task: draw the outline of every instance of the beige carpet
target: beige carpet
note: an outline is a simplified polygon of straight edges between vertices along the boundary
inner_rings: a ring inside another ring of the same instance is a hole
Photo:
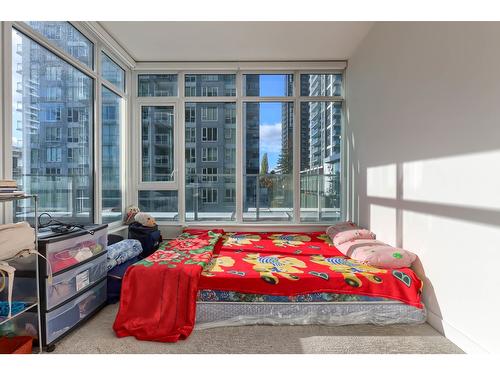
[[[427,324],[412,326],[401,325],[385,326],[362,325],[333,327],[319,326],[253,326],[218,328],[193,332],[187,340],[173,344],[139,341],[131,337],[119,339],[115,337],[112,327],[118,305],[110,305],[104,309],[80,328],[63,339],[56,347],[55,353],[122,353],[131,354],[135,353],[196,354],[205,353],[230,354],[298,354],[302,353],[317,354],[352,354],[356,353],[389,354],[403,353],[408,354],[430,354],[463,353],[460,349]]]

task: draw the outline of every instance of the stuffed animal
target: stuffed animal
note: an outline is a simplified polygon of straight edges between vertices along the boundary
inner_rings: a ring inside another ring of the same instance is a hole
[[[126,217],[124,223],[127,225],[133,222],[136,214],[140,212],[140,210],[137,206],[131,205],[132,206],[128,206],[126,210]]]
[[[154,218],[150,215],[146,213],[145,213],[140,212],[135,215],[135,221],[139,223],[144,226],[151,227],[152,227],[156,226],[156,222]]]

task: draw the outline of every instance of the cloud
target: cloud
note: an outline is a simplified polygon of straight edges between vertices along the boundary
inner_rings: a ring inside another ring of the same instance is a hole
[[[260,142],[260,152],[261,154],[265,152],[272,153],[279,153],[281,149],[282,145],[282,126],[280,122],[275,124],[264,124],[260,125],[259,130]]]

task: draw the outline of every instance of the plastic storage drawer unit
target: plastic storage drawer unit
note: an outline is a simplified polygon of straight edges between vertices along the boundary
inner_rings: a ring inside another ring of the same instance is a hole
[[[49,310],[74,296],[84,289],[88,289],[89,287],[105,277],[107,273],[107,258],[106,253],[102,253],[100,256],[77,267],[54,276],[52,284],[46,282],[46,309]]]
[[[106,280],[104,280],[91,289],[60,307],[50,312],[46,313],[45,320],[45,325],[46,329],[45,336],[47,344],[51,343],[76,325],[81,321],[94,312],[106,302]]]
[[[82,234],[82,232],[72,233],[48,239],[39,239],[39,243],[41,250],[46,256],[50,265],[52,273],[56,273],[85,261],[104,251],[107,245],[107,226],[98,226],[93,235],[89,233]],[[45,272],[48,276],[50,270],[47,264]]]

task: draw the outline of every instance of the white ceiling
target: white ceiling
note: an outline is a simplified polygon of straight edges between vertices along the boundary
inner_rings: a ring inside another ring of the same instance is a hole
[[[200,22],[176,22],[100,21],[100,25],[137,61],[283,61],[306,60],[339,60],[349,58],[359,43],[369,31],[374,22]]]

